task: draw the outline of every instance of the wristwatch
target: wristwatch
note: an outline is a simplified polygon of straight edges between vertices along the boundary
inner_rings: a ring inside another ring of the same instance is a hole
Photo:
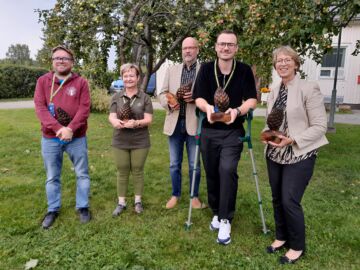
[[[241,114],[241,109],[240,111],[239,107],[236,107],[237,115],[238,118]]]

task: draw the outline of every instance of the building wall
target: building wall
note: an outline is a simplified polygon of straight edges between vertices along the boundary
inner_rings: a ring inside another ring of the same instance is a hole
[[[344,77],[337,80],[337,96],[343,96],[344,98],[343,102],[349,104],[360,104],[360,86],[357,82],[360,71],[360,55],[356,56],[352,56],[351,54],[355,49],[356,40],[360,38],[360,22],[357,21],[352,23],[347,27],[342,30],[341,47],[346,47],[344,69]],[[307,79],[318,81],[322,92],[325,96],[330,96],[334,87],[334,78],[320,78],[321,65],[317,65],[312,59],[306,59],[303,66],[300,68],[306,73]],[[337,47],[338,37],[334,37],[332,44],[333,47]]]

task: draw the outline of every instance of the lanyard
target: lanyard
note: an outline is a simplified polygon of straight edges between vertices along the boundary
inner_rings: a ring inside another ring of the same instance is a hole
[[[135,101],[137,97],[135,96],[131,101],[131,99],[130,97],[131,102],[130,103],[130,107],[132,107],[132,106]],[[122,97],[124,105],[126,102],[126,101],[124,97]]]
[[[65,78],[60,85],[58,89],[54,92],[55,75],[55,74],[56,73],[54,73],[52,81],[51,91],[50,98],[50,102],[51,104],[54,97],[60,90],[65,82],[71,75],[71,73],[67,76]]]
[[[233,67],[229,78],[226,84],[223,88],[224,92],[229,83],[234,73],[236,66],[236,62],[237,61],[233,60]],[[218,81],[217,66],[217,58],[214,63],[214,67],[215,77],[218,89],[220,87],[219,80]],[[224,82],[225,80],[225,74],[224,76]]]

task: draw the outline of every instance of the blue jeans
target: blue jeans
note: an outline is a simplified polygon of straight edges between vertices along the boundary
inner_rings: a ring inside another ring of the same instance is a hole
[[[63,155],[64,151],[67,153],[74,166],[75,173],[77,178],[76,203],[76,209],[89,207],[88,196],[89,198],[90,184],[90,180],[88,170],[88,163],[87,142],[86,137],[74,138],[69,144],[62,144],[56,140],[43,137],[41,143],[43,159],[47,177],[46,182],[46,190],[48,205],[48,211],[59,211],[61,204],[61,172],[63,160]]]
[[[169,138],[170,165],[170,174],[172,182],[172,196],[180,197],[181,193],[181,189],[182,179],[181,169],[183,157],[183,150],[185,142],[188,156],[189,172],[190,183],[189,188],[190,189],[189,193],[191,192],[192,178],[193,173],[194,169],[194,165],[196,145],[196,141],[195,136],[189,136],[186,131],[185,124],[185,119],[179,119],[173,134]],[[199,161],[196,167],[196,171],[194,191],[193,197],[198,197],[200,178],[200,163]]]

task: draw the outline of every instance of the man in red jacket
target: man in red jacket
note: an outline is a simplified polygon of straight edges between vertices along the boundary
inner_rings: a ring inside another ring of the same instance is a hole
[[[74,55],[72,51],[64,46],[57,46],[52,51],[52,63],[53,71],[45,74],[38,79],[35,92],[34,99],[36,113],[41,123],[42,137],[41,146],[43,159],[47,177],[46,182],[46,190],[48,206],[48,210],[43,220],[42,225],[44,229],[50,228],[53,224],[59,213],[61,205],[61,171],[64,151],[67,153],[73,164],[77,179],[76,202],[76,209],[78,210],[81,223],[86,223],[90,221],[89,200],[90,180],[88,170],[87,140],[86,139],[87,121],[90,111],[90,97],[88,84],[86,80],[77,74],[71,72],[74,62]]]

